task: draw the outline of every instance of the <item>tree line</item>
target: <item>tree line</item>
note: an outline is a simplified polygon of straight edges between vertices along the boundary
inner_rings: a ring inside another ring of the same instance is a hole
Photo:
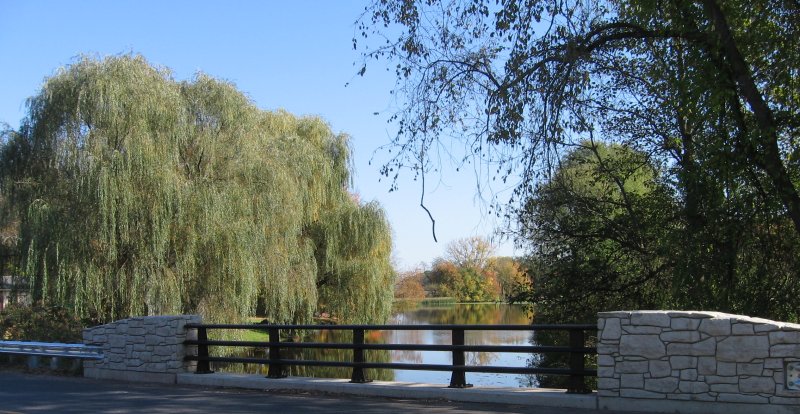
[[[446,248],[446,256],[435,259],[428,269],[421,268],[399,274],[395,289],[395,297],[399,299],[452,298],[458,302],[471,302],[508,301],[518,299],[530,291],[531,285],[529,276],[522,264],[513,258],[494,256],[494,247],[485,237],[473,236],[452,241]]]

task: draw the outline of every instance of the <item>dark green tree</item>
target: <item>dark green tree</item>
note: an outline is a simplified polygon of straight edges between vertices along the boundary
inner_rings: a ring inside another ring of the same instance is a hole
[[[670,189],[659,181],[660,175],[643,154],[619,145],[606,145],[587,142],[567,154],[551,178],[540,185],[519,216],[520,238],[530,243],[534,249],[529,259],[534,289],[529,293],[541,318],[580,322],[595,320],[597,311],[612,309],[649,309],[664,305],[672,285],[670,275],[675,265],[670,251],[664,251],[669,245],[670,228],[675,221],[677,210],[672,202]]]

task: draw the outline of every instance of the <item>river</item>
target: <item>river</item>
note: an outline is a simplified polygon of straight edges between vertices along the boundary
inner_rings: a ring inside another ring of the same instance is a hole
[[[451,324],[530,324],[530,318],[521,306],[505,304],[458,304],[442,306],[420,306],[396,312],[390,320],[390,324],[411,324],[418,325]],[[451,344],[451,335],[449,331],[401,331],[368,332],[366,340],[373,343],[416,344]],[[430,351],[367,351],[367,360],[372,361],[425,364],[448,364],[452,362],[450,352]],[[372,379],[441,384],[450,384],[450,372],[402,370],[366,370],[366,375]],[[527,345],[532,343],[531,333],[524,331],[467,331],[464,339],[467,344],[502,345]],[[534,387],[537,383],[535,377],[529,375],[474,373],[466,373],[467,382],[477,386]],[[484,353],[467,353],[467,364],[518,367],[524,367],[534,363],[531,354],[482,352]],[[350,369],[323,367],[319,368],[305,367],[291,367],[288,375],[299,376],[344,378],[350,378]],[[321,360],[350,359],[350,350],[303,350],[299,358]],[[213,369],[218,371],[266,374],[266,367],[252,364],[214,364]],[[304,341],[323,342],[349,342],[348,338],[340,337],[350,332],[322,331],[307,336]],[[244,355],[264,357],[263,350],[251,349]]]

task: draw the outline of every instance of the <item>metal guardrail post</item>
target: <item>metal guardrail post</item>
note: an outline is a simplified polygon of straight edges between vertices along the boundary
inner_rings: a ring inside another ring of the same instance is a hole
[[[585,362],[584,353],[577,348],[585,348],[585,335],[583,330],[571,330],[569,333],[569,346],[574,349],[569,354],[569,367],[572,372],[569,377],[568,384],[567,393],[589,393],[592,391],[585,386],[584,375],[577,373],[585,371]]]
[[[278,362],[281,358],[280,353],[280,328],[268,328],[270,346],[269,347],[269,366],[267,378],[271,378],[275,379],[280,378],[284,378],[288,375],[284,371],[283,365]]]
[[[364,353],[364,349],[359,346],[364,344],[365,330],[363,329],[353,329],[353,362],[357,364],[365,362]],[[365,383],[372,382],[372,380],[366,378],[363,367],[359,366],[354,366],[352,372],[350,383]]]
[[[36,369],[39,367],[39,363],[40,357],[36,355],[30,355],[29,357],[28,355],[27,363],[28,369]]]
[[[210,362],[206,359],[201,358],[208,358],[209,355],[207,341],[208,341],[207,330],[205,327],[200,327],[196,329],[198,329],[197,336],[199,344],[198,343],[197,356],[202,359],[197,360],[196,374],[209,374],[215,372],[210,369]]]
[[[462,350],[454,350],[452,352],[452,361],[453,369],[449,388],[467,388],[472,386],[472,384],[467,384],[465,372],[462,368],[466,365],[465,352]],[[460,328],[456,329],[452,329],[452,345],[457,346],[463,346],[465,343],[465,330]]]

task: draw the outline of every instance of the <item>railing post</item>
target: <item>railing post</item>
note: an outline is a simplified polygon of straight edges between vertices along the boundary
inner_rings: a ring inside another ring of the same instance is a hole
[[[208,342],[207,329],[204,327],[197,327],[197,334],[198,344],[197,353],[198,359],[196,369],[196,374],[207,374],[215,372],[210,369],[210,364],[207,358],[209,357],[208,347],[207,340]]]
[[[585,369],[585,360],[583,351],[577,348],[585,348],[585,336],[583,330],[569,330],[569,346],[574,349],[569,353],[569,367],[572,372],[569,377],[568,384],[567,393],[587,393],[592,392],[585,386],[584,376],[582,373]]]
[[[29,369],[37,369],[39,366],[39,356],[35,355],[29,355],[27,361],[27,365]]]
[[[283,365],[276,361],[280,360],[280,328],[268,328],[269,338],[269,361],[270,359],[268,374],[267,378],[283,378],[287,376],[284,370]]]
[[[453,369],[451,377],[450,388],[467,388],[472,386],[472,384],[467,384],[465,374],[464,367],[466,364],[465,353],[462,349],[456,350],[452,350],[452,361]],[[452,329],[452,345],[457,346],[463,346],[465,343],[465,330],[462,328]]]
[[[364,329],[353,329],[353,362],[357,364],[365,362],[364,353],[364,349],[360,346],[364,344],[364,336],[365,332]],[[366,378],[363,367],[357,365],[353,367],[350,383],[367,383],[373,381]]]

